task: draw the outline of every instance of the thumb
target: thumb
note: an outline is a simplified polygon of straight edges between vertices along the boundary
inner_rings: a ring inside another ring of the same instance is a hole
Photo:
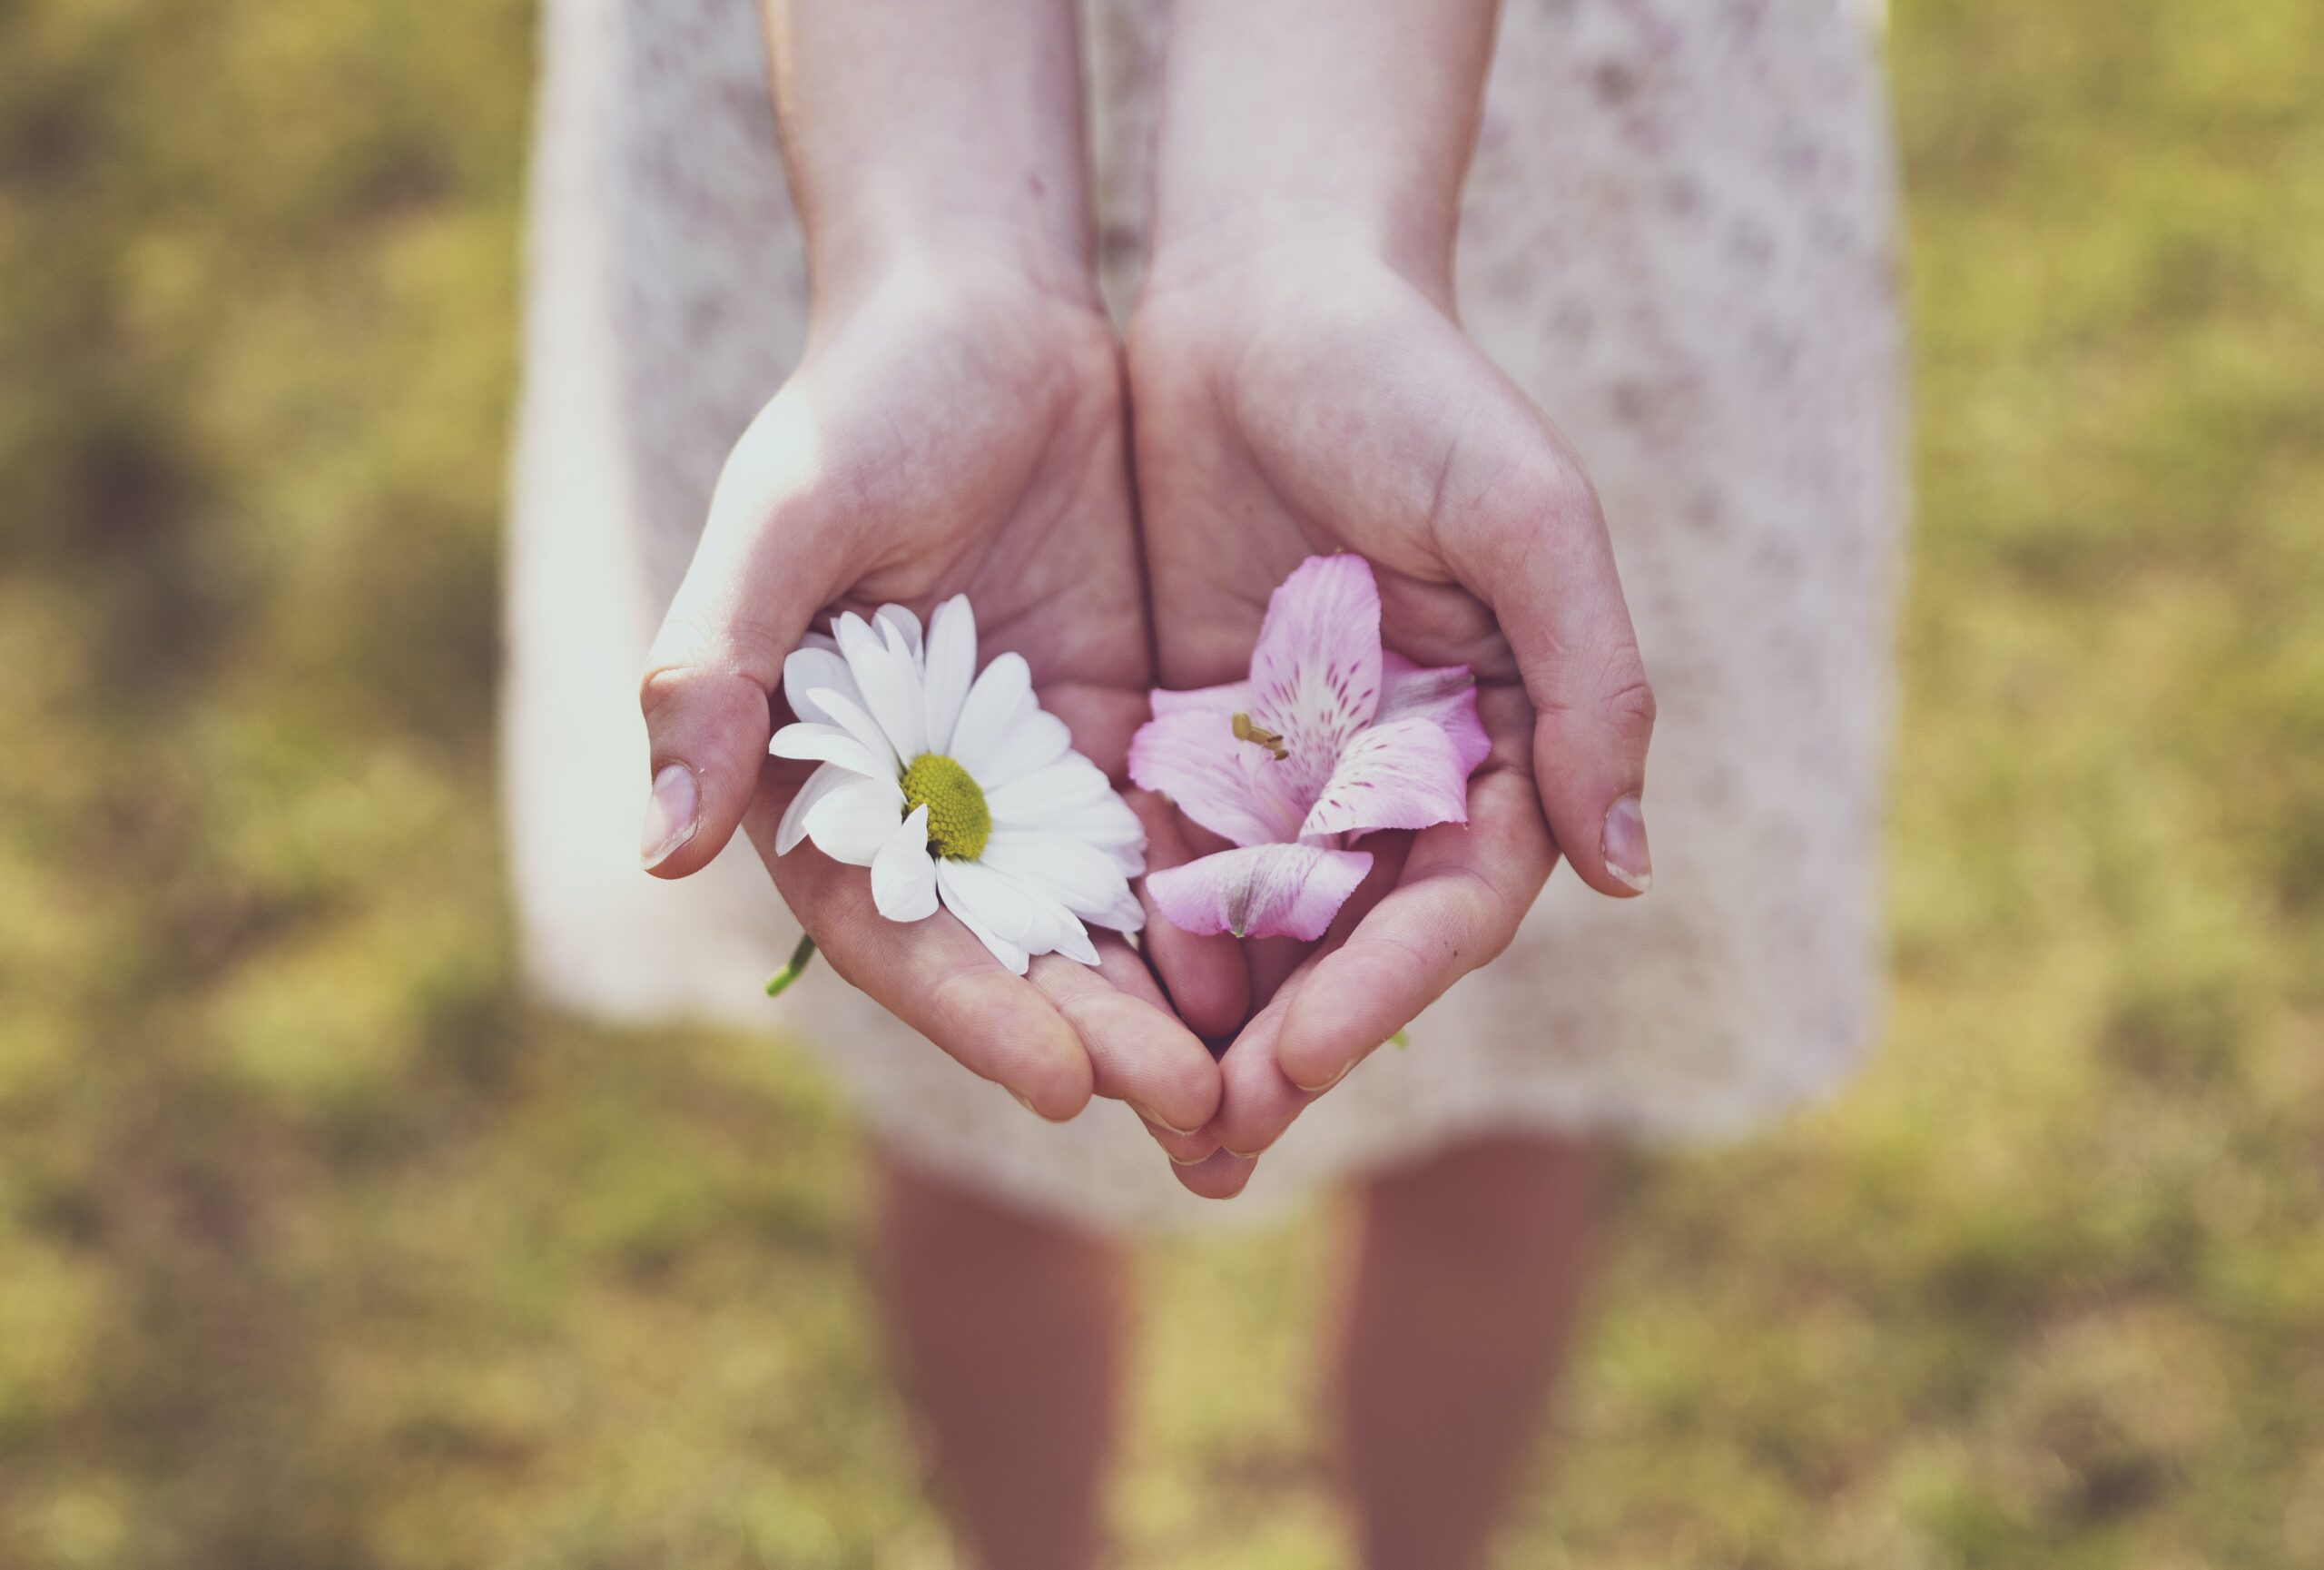
[[[656,877],[683,878],[708,864],[733,836],[755,792],[772,731],[771,695],[781,681],[784,659],[803,637],[815,613],[838,593],[836,551],[803,400],[788,389],[764,409],[736,445],[720,477],[696,552],[649,652],[639,696],[649,736],[652,786],[641,841],[641,862]]]
[[[1466,586],[1490,607],[1511,647],[1535,714],[1532,761],[1537,789],[1559,850],[1590,887],[1613,896],[1644,893],[1653,878],[1641,803],[1647,755],[1656,712],[1598,497],[1580,464],[1545,417],[1516,389],[1505,386],[1506,401],[1486,422],[1492,439],[1463,447],[1482,459],[1459,468],[1483,482],[1464,487],[1453,473],[1440,492],[1439,537]]]

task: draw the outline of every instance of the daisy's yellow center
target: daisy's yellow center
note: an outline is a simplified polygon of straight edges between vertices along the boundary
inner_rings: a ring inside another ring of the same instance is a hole
[[[922,805],[928,808],[928,844],[936,854],[957,859],[974,859],[981,854],[991,834],[991,818],[983,792],[966,769],[948,756],[927,752],[913,759],[901,780],[906,815]]]

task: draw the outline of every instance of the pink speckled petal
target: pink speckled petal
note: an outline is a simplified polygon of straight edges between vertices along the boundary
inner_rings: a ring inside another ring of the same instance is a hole
[[[1292,793],[1310,802],[1328,776],[1343,747],[1376,716],[1383,683],[1380,601],[1372,568],[1361,556],[1310,557],[1274,592],[1253,657],[1251,716],[1260,726],[1282,736],[1295,785]]]
[[[1157,717],[1187,710],[1212,711],[1228,714],[1239,710],[1247,712],[1251,705],[1251,686],[1246,680],[1202,688],[1185,690],[1155,689],[1150,696],[1151,711]]]
[[[1473,772],[1490,752],[1491,742],[1477,715],[1476,684],[1468,666],[1423,668],[1391,650],[1384,654],[1384,688],[1382,703],[1374,723],[1380,726],[1416,715],[1431,718],[1443,728],[1460,755],[1464,774]]]
[[[1161,914],[1174,925],[1195,934],[1232,933],[1239,937],[1288,936],[1309,942],[1320,937],[1369,869],[1373,859],[1369,852],[1335,850],[1295,844],[1258,845],[1217,853],[1147,876],[1147,885]]]
[[[1342,753],[1339,763],[1301,828],[1302,836],[1387,829],[1421,829],[1443,823],[1466,823],[1466,775],[1451,736],[1433,719],[1416,716],[1360,732]]]
[[[1189,708],[1161,716],[1140,727],[1132,741],[1127,764],[1131,779],[1141,787],[1167,795],[1189,819],[1240,845],[1255,845],[1294,839],[1305,810],[1305,799],[1293,797],[1288,765],[1275,759],[1266,747],[1234,737],[1227,710]]]

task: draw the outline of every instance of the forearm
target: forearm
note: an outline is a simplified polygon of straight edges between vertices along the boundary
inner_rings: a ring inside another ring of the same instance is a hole
[[[1319,238],[1370,248],[1425,284],[1448,276],[1461,189],[1476,128],[1497,7],[1492,0],[1176,0],[1165,59],[1154,189],[1153,261],[1165,274],[1199,269],[1287,238],[1310,246]]]
[[[853,283],[902,260],[994,261],[1061,290],[1086,290],[1091,255],[1083,149],[1079,54],[1072,0],[762,0],[785,159],[819,300],[845,293]]]

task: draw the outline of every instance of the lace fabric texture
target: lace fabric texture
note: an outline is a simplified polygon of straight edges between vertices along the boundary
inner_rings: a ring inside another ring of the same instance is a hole
[[[1530,1129],[1683,1140],[1739,1134],[1842,1081],[1868,1048],[1880,990],[1877,849],[1903,488],[1894,179],[1873,15],[1850,0],[1509,0],[1462,217],[1459,297],[1471,332],[1568,432],[1600,490],[1660,710],[1649,776],[1657,886],[1646,900],[1608,901],[1558,875],[1504,956],[1464,982],[1303,1117],[1228,1207],[1183,1194],[1126,1107],[1100,1101],[1069,1125],[1043,1125],[823,971],[771,1004],[756,985],[797,934],[755,855],[740,841],[704,874],[671,885],[641,875],[632,851],[647,782],[635,684],[651,636],[687,561],[726,449],[785,375],[803,341],[807,292],[750,0],[548,0],[532,201],[526,378],[513,480],[504,777],[528,971],[553,1001],[623,1022],[707,1018],[778,1031],[821,1050],[874,1128],[913,1161],[1025,1204],[1110,1229],[1172,1227],[1263,1215],[1323,1182],[1487,1132]],[[1140,252],[1159,0],[1085,0],[1096,191],[1108,296],[1127,301]]]

